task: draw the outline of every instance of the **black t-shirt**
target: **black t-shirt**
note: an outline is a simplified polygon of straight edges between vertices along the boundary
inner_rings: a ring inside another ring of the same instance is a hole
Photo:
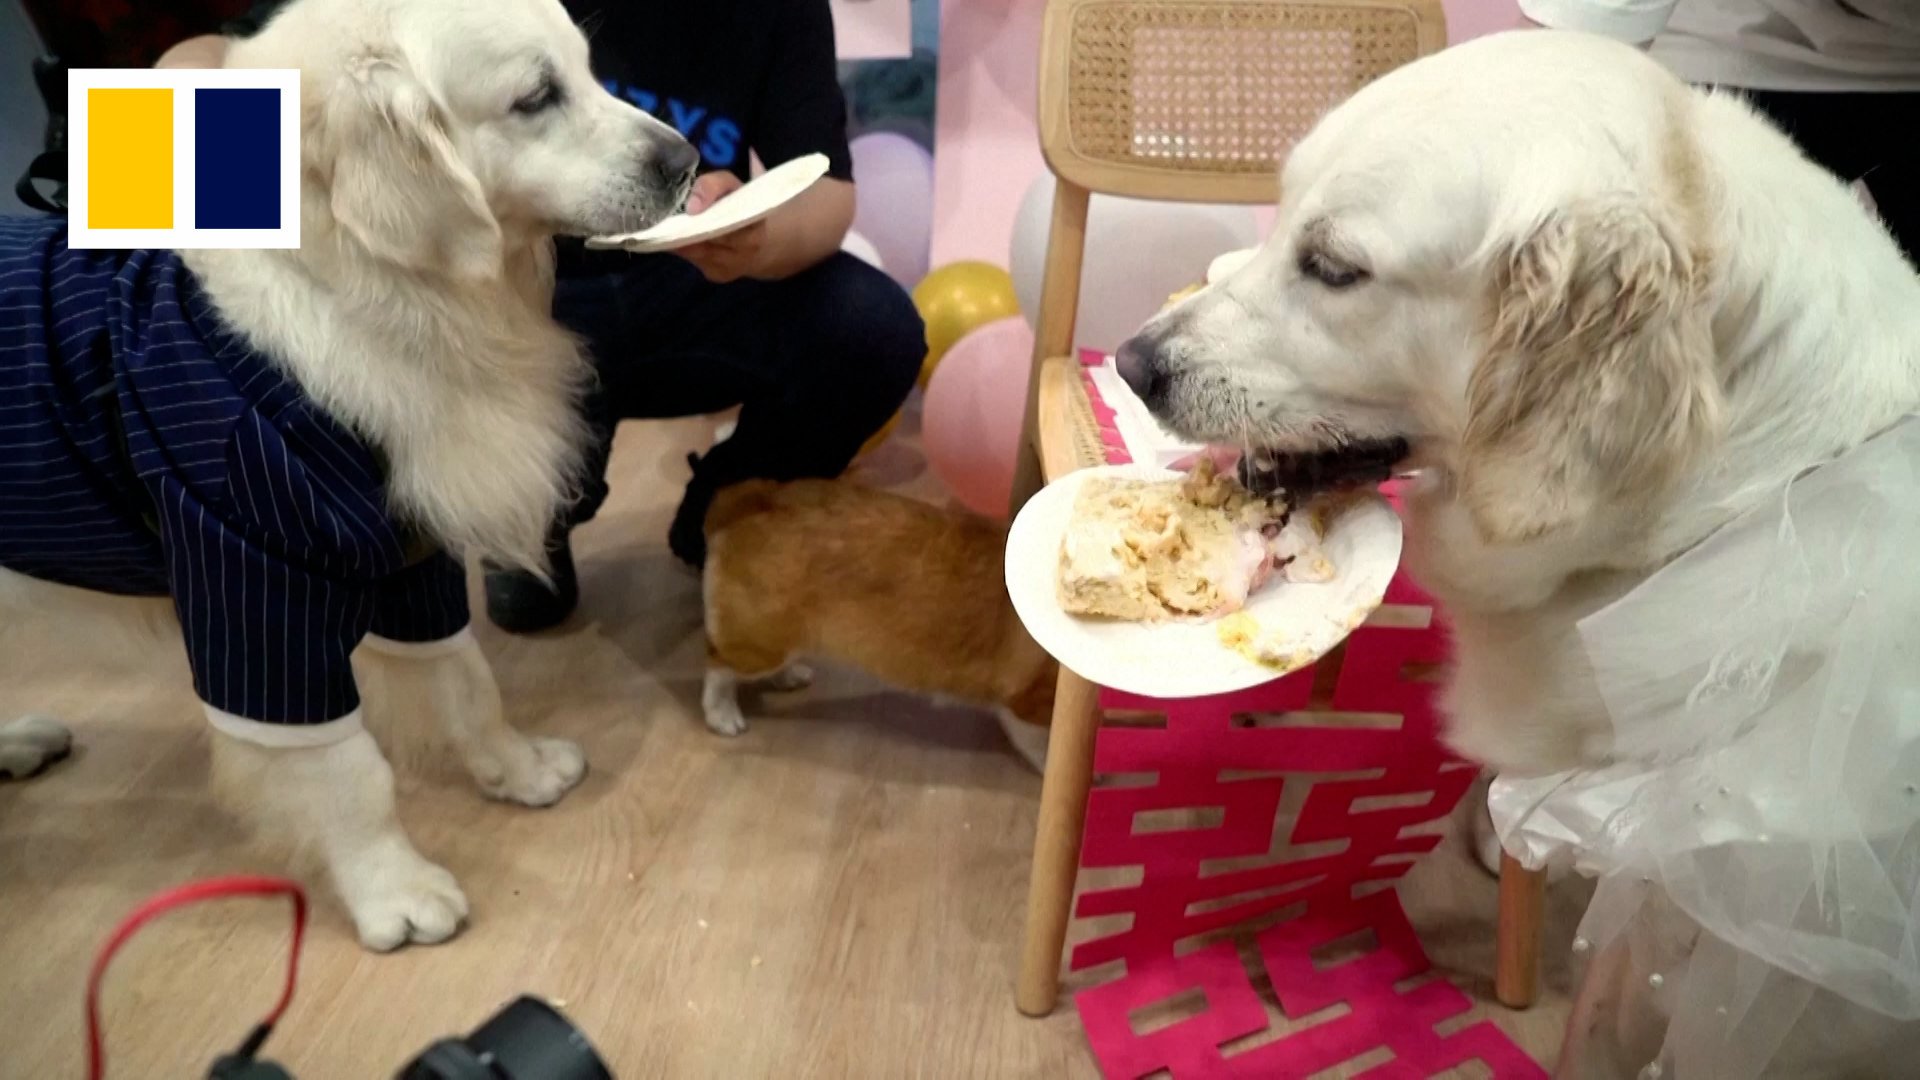
[[[838,81],[833,25],[828,0],[562,0],[571,14],[589,30],[594,70],[610,91],[670,124],[698,148],[707,168],[729,170],[746,179],[750,149],[769,168],[810,153],[826,153],[833,178],[852,179],[845,103]]]
[[[589,31],[592,65],[608,90],[674,126],[700,150],[705,167],[748,176],[751,150],[769,168],[812,152],[827,154],[832,178],[852,179],[845,101],[839,85],[832,17],[827,0],[562,0],[569,13]],[[260,0],[247,15],[226,25],[228,34],[247,37],[288,0]]]

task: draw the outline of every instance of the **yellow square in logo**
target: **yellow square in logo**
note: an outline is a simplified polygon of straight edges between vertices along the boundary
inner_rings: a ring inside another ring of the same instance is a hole
[[[90,88],[87,92],[87,226],[96,229],[171,229],[174,223],[173,90],[166,88]]]

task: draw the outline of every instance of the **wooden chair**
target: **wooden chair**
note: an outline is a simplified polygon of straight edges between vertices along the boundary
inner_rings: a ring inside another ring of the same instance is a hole
[[[1390,69],[1444,47],[1446,30],[1439,0],[1049,0],[1042,37],[1039,117],[1043,152],[1057,181],[1013,511],[1047,481],[1106,460],[1091,408],[1072,353],[1090,194],[1177,201],[1270,204],[1276,199],[1278,169],[1292,146],[1327,109]],[[1060,672],[1035,843],[1017,1005],[1026,1015],[1044,1015],[1054,1008],[1077,871],[1099,719],[1097,688],[1065,668]],[[1519,1008],[1533,1001],[1542,880],[1509,862],[1502,871],[1498,997]]]

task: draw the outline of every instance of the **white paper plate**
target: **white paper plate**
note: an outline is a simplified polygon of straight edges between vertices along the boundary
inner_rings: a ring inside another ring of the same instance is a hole
[[[762,220],[820,179],[830,167],[824,154],[812,154],[783,163],[748,182],[698,214],[678,214],[646,230],[633,233],[589,238],[585,246],[604,249],[616,248],[641,253],[669,251],[725,235]]]
[[[1150,479],[1177,479],[1179,472],[1134,463],[1081,470],[1050,484],[1027,503],[1010,530],[1006,563],[1007,585],[1016,611],[1035,640],[1064,665],[1097,685],[1156,698],[1182,698],[1227,693],[1259,685],[1318,660],[1350,634],[1380,603],[1399,562],[1402,537],[1400,519],[1382,497],[1355,499],[1332,522],[1322,548],[1336,569],[1336,580],[1322,584],[1271,582],[1252,597],[1244,609],[1266,632],[1283,634],[1296,664],[1287,669],[1257,664],[1220,642],[1216,622],[1131,623],[1071,616],[1059,607],[1056,589],[1059,553],[1078,490],[1088,479],[1104,476]]]

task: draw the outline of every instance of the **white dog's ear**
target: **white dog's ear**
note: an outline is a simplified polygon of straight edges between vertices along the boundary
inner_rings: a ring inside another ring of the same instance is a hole
[[[325,97],[316,130],[315,164],[331,171],[330,207],[339,224],[377,257],[419,271],[441,273],[464,280],[482,280],[499,275],[503,262],[503,237],[476,178],[461,160],[449,137],[445,116],[425,88],[395,61],[370,57],[357,63]]]
[[[1515,543],[1565,529],[1608,498],[1655,492],[1720,433],[1721,398],[1703,292],[1707,268],[1680,237],[1677,227],[1642,199],[1591,201],[1552,215],[1520,241],[1495,255],[1487,351],[1472,374],[1458,480],[1461,499],[1488,543]]]

